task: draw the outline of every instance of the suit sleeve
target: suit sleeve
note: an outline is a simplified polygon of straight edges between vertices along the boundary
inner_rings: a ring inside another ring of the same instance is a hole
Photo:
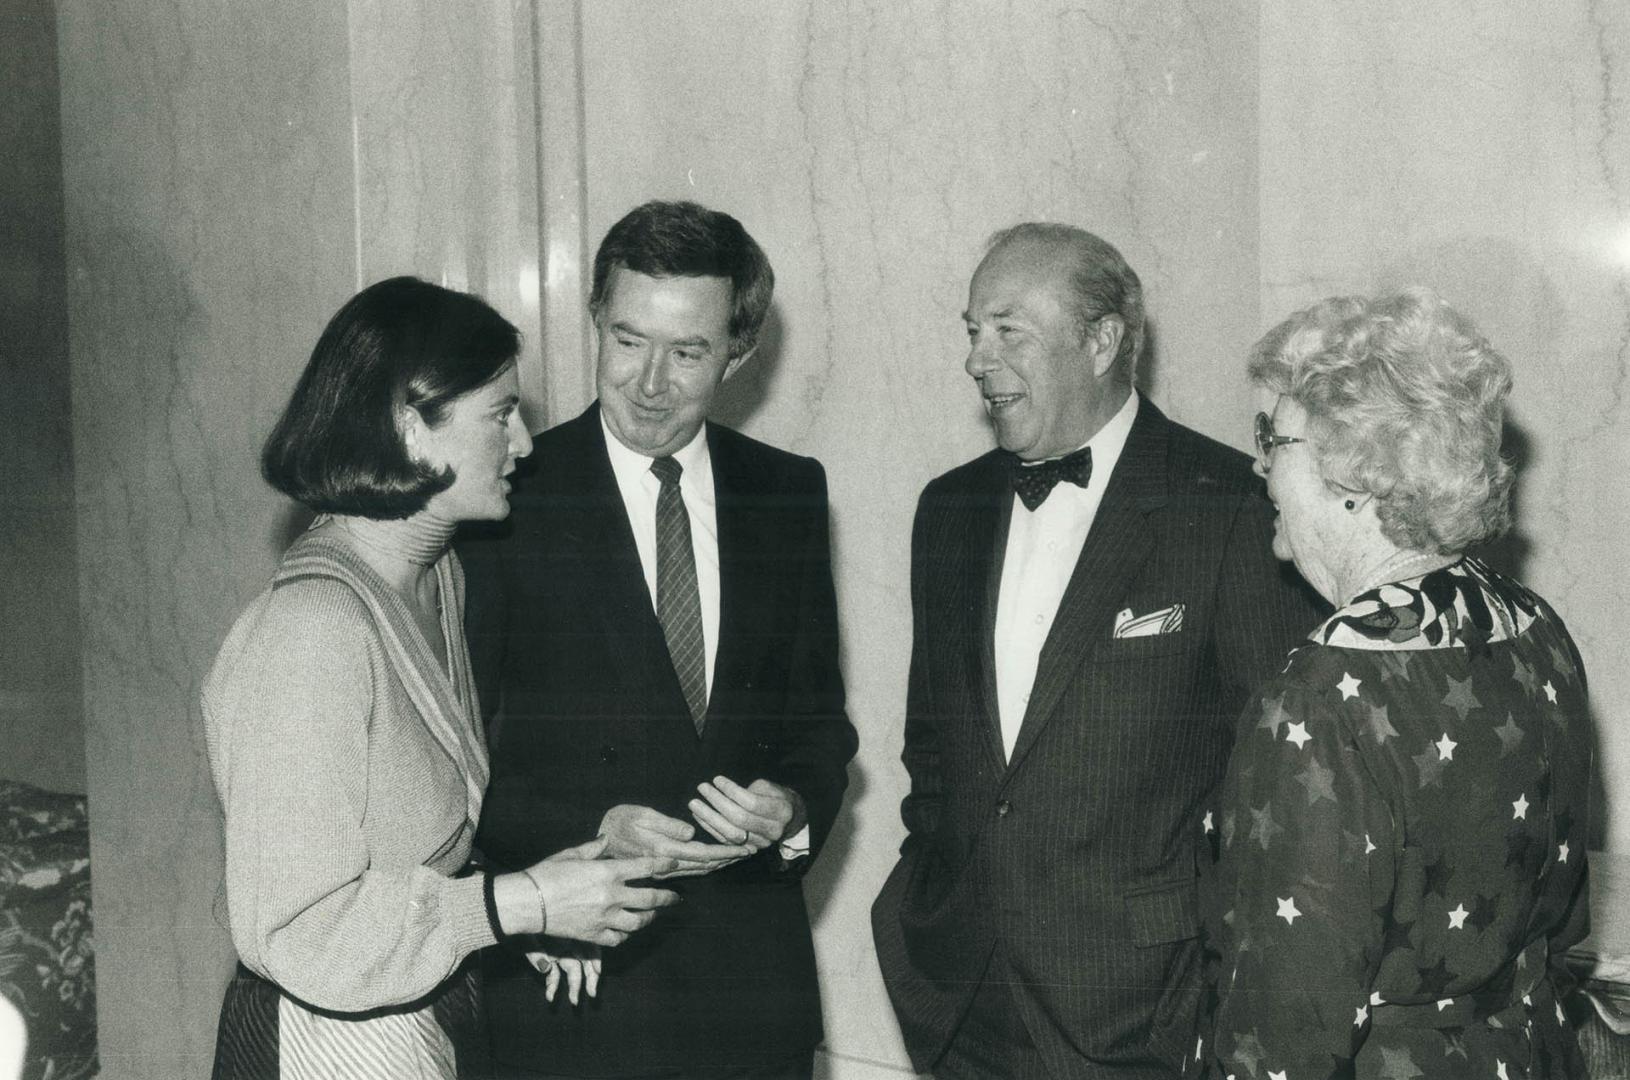
[[[858,748],[857,735],[846,714],[844,686],[840,666],[839,624],[830,553],[830,517],[825,472],[817,462],[813,466],[809,528],[799,559],[800,576],[798,629],[789,666],[787,709],[783,723],[780,755],[768,778],[796,791],[804,799],[810,831],[810,859],[797,859],[793,865],[806,869],[828,836],[839,811],[847,782],[847,766]]]
[[[1284,669],[1288,652],[1321,622],[1329,610],[1288,563],[1281,563],[1272,552],[1274,508],[1258,489],[1243,495],[1226,537],[1219,577],[1218,608],[1214,625],[1217,651],[1222,672],[1244,698]]]
[[[902,856],[919,848],[938,826],[942,796],[939,733],[933,689],[928,674],[927,654],[930,631],[927,624],[925,593],[930,569],[927,564],[927,494],[919,502],[911,542],[911,593],[913,641],[909,664],[903,756],[911,787],[902,802],[901,815],[908,834],[902,846]]]
[[[1381,958],[1396,860],[1388,800],[1373,778],[1353,733],[1327,696],[1297,682],[1275,680],[1242,718],[1223,800],[1218,889],[1220,959],[1214,1053],[1222,1075],[1280,1075],[1305,1080],[1351,1075],[1351,1060],[1368,1036],[1371,986]]]

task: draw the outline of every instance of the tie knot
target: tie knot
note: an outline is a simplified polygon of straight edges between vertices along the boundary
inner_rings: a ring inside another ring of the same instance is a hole
[[[670,455],[654,459],[649,470],[658,478],[660,483],[665,486],[677,484],[683,471],[682,465]]]
[[[1032,464],[1025,463],[1016,457],[1011,461],[1011,475],[1013,488],[1027,509],[1033,511],[1043,503],[1059,481],[1066,481],[1084,489],[1088,484],[1091,472],[1090,448],[1083,447],[1065,456]]]

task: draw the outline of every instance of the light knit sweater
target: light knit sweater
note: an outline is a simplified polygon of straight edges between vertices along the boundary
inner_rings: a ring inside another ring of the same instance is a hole
[[[203,687],[202,706],[209,760],[225,815],[226,887],[232,938],[243,963],[297,999],[324,1009],[351,1012],[412,1002],[437,988],[470,952],[495,942],[485,914],[480,876],[453,879],[468,859],[488,771],[462,626],[463,574],[450,552],[437,563],[449,664],[444,672],[401,598],[343,543],[309,534],[292,545],[271,585],[238,617]]]

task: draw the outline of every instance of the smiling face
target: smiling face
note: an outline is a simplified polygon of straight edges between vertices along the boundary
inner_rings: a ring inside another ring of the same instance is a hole
[[[1019,241],[995,249],[985,257],[971,281],[965,321],[971,347],[964,369],[977,381],[1000,446],[1026,460],[1039,460],[1069,453],[1089,440],[1121,407],[1129,390],[1128,377],[1113,364],[1122,329],[1118,316],[1108,316],[1089,325],[1084,341],[1068,289],[1070,266],[1063,252],[1042,243]]]
[[[439,425],[428,427],[415,412],[410,420],[409,447],[414,457],[437,468],[450,467],[456,477],[449,488],[432,496],[426,510],[440,519],[455,522],[471,520],[497,520],[508,516],[510,483],[506,478],[513,470],[517,459],[531,452],[532,440],[520,416],[517,367],[511,363],[486,383],[456,398],[448,405]]]
[[[1358,535],[1354,514],[1346,509],[1345,501],[1356,496],[1331,489],[1320,474],[1312,443],[1307,441],[1273,447],[1265,468],[1260,458],[1253,467],[1267,482],[1268,494],[1277,511],[1272,551],[1279,559],[1293,562],[1304,578],[1326,599],[1338,604],[1346,599],[1337,583],[1337,572],[1346,566]],[[1276,435],[1308,439],[1308,414],[1294,399],[1263,390],[1259,396],[1261,409],[1270,415]]]
[[[725,277],[653,277],[619,267],[612,271],[606,298],[595,318],[598,343],[597,388],[603,417],[611,433],[630,450],[654,458],[670,455],[690,442],[704,422],[720,385],[747,357],[730,358],[728,325],[732,301],[732,283]]]

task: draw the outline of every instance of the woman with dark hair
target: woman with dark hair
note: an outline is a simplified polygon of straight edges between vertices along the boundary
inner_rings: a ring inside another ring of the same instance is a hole
[[[1390,296],[1329,298],[1287,320],[1256,345],[1248,368],[1263,408],[1256,416],[1257,468],[1278,511],[1273,549],[1337,608],[1260,691],[1239,725],[1219,815],[1205,815],[1221,851],[1208,930],[1220,956],[1215,1038],[1195,1048],[1217,1078],[1403,1080],[1560,1080],[1581,1075],[1574,1033],[1561,1006],[1568,980],[1560,960],[1585,929],[1585,852],[1593,738],[1583,665],[1562,620],[1539,596],[1467,552],[1507,529],[1512,468],[1500,454],[1504,403],[1512,384],[1509,365],[1465,319],[1432,293],[1415,289]]]
[[[462,625],[463,578],[448,541],[459,522],[506,517],[509,472],[532,444],[518,412],[517,331],[484,301],[410,278],[373,284],[345,305],[325,330],[263,452],[263,471],[269,483],[319,514],[232,628],[204,685],[202,703],[209,760],[225,815],[226,888],[232,936],[242,962],[223,1003],[214,1075],[441,1077],[479,1074],[483,1065],[471,953],[509,937],[544,934],[602,945],[616,945],[675,899],[674,893],[627,884],[673,868],[657,859],[603,860],[601,841],[570,849],[516,874],[471,873],[467,865],[489,771]],[[535,962],[555,986],[562,970],[540,954]],[[574,1003],[580,964],[567,971]]]

